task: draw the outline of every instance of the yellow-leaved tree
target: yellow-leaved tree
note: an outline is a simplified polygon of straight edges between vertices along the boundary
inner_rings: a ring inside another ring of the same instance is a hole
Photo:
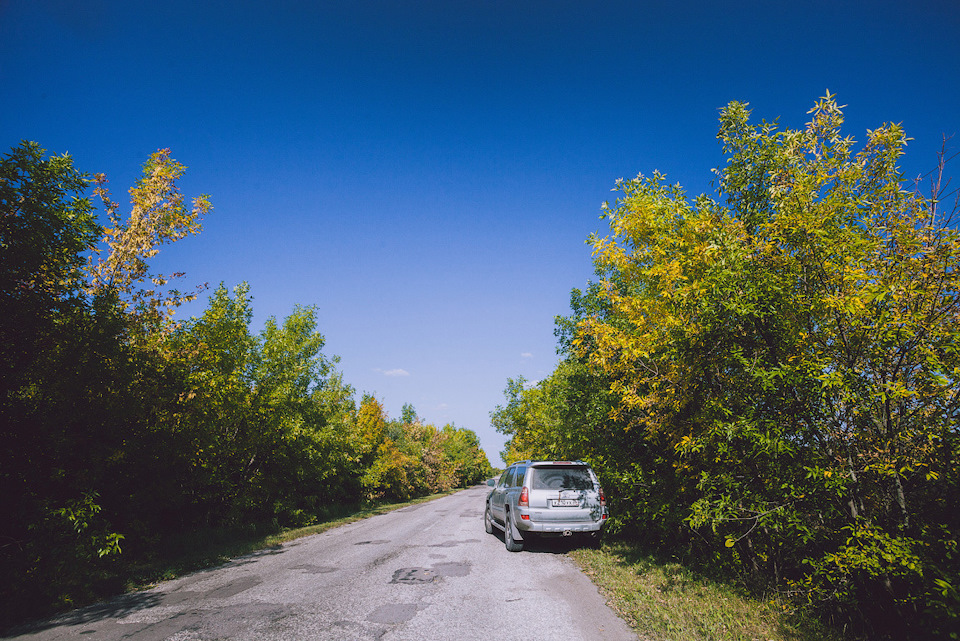
[[[96,193],[104,202],[111,225],[106,228],[102,243],[88,261],[87,270],[90,293],[94,295],[114,294],[128,312],[139,318],[145,329],[158,330],[167,326],[177,306],[195,299],[199,291],[185,292],[166,287],[171,279],[181,277],[182,273],[167,275],[151,273],[148,261],[159,253],[161,246],[200,232],[202,219],[212,208],[208,196],[197,196],[188,207],[176,183],[187,168],[172,158],[169,149],[161,149],[153,154],[143,167],[143,175],[129,192],[131,208],[125,219],[119,214],[120,204],[110,199],[105,174],[97,174],[94,179]]]
[[[751,124],[747,105],[733,102],[722,111],[719,136],[728,162],[718,173],[718,196],[689,199],[680,186],[669,186],[661,174],[617,182],[618,202],[604,207],[611,234],[592,239],[600,284],[595,290],[599,311],[581,317],[572,345],[576,354],[607,380],[618,402],[609,422],[626,428],[671,466],[671,500],[685,507],[684,521],[728,553],[731,562],[757,581],[776,584],[813,606],[840,613],[870,611],[858,624],[905,631],[956,625],[960,602],[955,538],[960,522],[950,504],[960,497],[960,430],[960,233],[956,228],[957,204],[944,203],[943,159],[926,196],[905,180],[897,165],[908,139],[899,125],[889,123],[869,132],[862,147],[842,132],[843,110],[829,94],[814,105],[806,128],[781,131],[776,123]],[[650,487],[636,486],[636,502],[642,504]]]

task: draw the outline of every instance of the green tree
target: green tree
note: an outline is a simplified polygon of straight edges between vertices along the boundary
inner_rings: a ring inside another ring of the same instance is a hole
[[[452,482],[452,487],[465,487],[482,482],[492,474],[492,469],[486,455],[481,448],[479,439],[474,431],[463,428],[459,428],[452,424],[447,424],[439,432],[444,463]]]
[[[81,287],[83,253],[91,250],[102,233],[96,222],[93,205],[86,196],[87,184],[85,176],[74,168],[72,159],[67,155],[44,158],[46,152],[36,143],[24,141],[0,159],[0,299],[4,312],[0,321],[0,382],[3,400],[7,398],[9,391],[19,386],[25,373],[40,351],[54,343],[60,334],[64,316],[86,302]]]
[[[401,422],[405,424],[412,424],[416,422],[418,418],[416,411],[412,404],[408,403],[405,403],[402,408],[401,418]]]
[[[46,152],[35,143],[25,141],[0,159],[0,336],[0,493],[4,498],[7,516],[0,527],[0,621],[35,612],[37,603],[68,603],[73,590],[97,567],[101,558],[119,551],[120,538],[102,512],[99,491],[103,489],[103,427],[109,423],[105,409],[89,394],[96,382],[115,383],[116,363],[126,359],[116,338],[123,328],[110,300],[91,300],[84,294],[82,277],[83,253],[91,250],[102,233],[86,193],[87,181],[68,156],[44,157]]]
[[[232,297],[223,283],[213,292],[202,315],[185,322],[166,340],[165,349],[176,355],[176,363],[185,373],[185,387],[179,399],[178,432],[189,438],[189,444],[181,450],[189,453],[190,474],[184,482],[186,493],[190,498],[190,509],[181,508],[181,515],[187,518],[187,524],[214,524],[226,519],[251,476],[248,464],[253,456],[253,440],[260,429],[252,409],[253,370],[257,341],[248,328],[253,314],[248,284],[242,283],[235,288]]]
[[[769,580],[806,596],[811,604],[840,611],[870,610],[858,623],[895,629],[923,609],[941,628],[957,612],[956,566],[950,541],[960,523],[944,501],[958,496],[956,418],[960,369],[957,357],[960,237],[938,187],[928,198],[911,189],[896,166],[907,140],[898,124],[871,130],[862,149],[841,133],[843,114],[831,95],[816,103],[806,129],[780,131],[775,123],[751,124],[745,104],[731,103],[721,114],[720,138],[728,163],[718,174],[719,200],[703,196],[690,200],[679,186],[667,186],[662,175],[619,182],[620,200],[603,211],[611,226],[611,236],[593,239],[602,304],[580,321],[569,344],[605,379],[617,401],[610,420],[625,425],[654,452],[653,461],[669,462],[676,487],[672,494],[686,512],[686,521],[730,554],[729,561],[759,581]]]
[[[320,509],[318,493],[323,492],[318,483],[324,476],[321,470],[326,458],[328,445],[324,430],[327,418],[315,404],[312,392],[331,376],[335,362],[322,354],[324,339],[317,329],[315,308],[297,306],[280,326],[273,317],[267,320],[255,353],[253,369],[253,402],[258,430],[247,466],[250,471],[260,477],[259,488],[263,493],[251,492],[252,506],[268,506],[281,521],[293,525],[304,525],[313,520]]]
[[[191,474],[186,485],[192,489],[195,510],[205,524],[272,519],[286,525],[306,525],[334,504],[354,502],[365,444],[354,428],[353,391],[334,368],[338,360],[322,355],[324,340],[317,330],[315,309],[299,306],[281,323],[270,317],[258,337],[250,333],[252,310],[248,284],[242,283],[231,296],[224,285],[217,287],[203,316],[186,322],[168,338],[166,350],[177,355],[177,365],[188,372],[187,390],[182,396],[180,419],[187,428],[176,431],[191,434],[190,452],[194,452]]]

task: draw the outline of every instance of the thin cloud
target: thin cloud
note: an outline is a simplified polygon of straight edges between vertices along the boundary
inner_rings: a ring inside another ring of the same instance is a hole
[[[527,359],[528,358],[533,358],[533,354],[529,352],[525,352],[521,353],[521,358]]]
[[[382,370],[378,369],[377,371],[389,377],[405,377],[410,376],[409,372],[401,368],[386,370]]]

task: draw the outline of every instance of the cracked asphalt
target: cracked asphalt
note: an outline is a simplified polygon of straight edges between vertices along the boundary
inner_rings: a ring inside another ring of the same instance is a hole
[[[565,554],[563,544],[540,543],[521,553],[506,552],[501,537],[485,534],[481,517],[487,489],[481,485],[428,503],[418,504],[233,560],[224,566],[191,574],[144,591],[124,596],[40,622],[11,639],[47,640],[63,639],[153,641],[230,640],[373,640],[392,641],[551,640],[637,640],[637,636],[609,609],[595,587]]]

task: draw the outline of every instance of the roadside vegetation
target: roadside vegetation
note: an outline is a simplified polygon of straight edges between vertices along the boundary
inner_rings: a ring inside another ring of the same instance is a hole
[[[602,550],[578,548],[569,553],[601,591],[609,604],[645,641],[841,641],[844,637],[841,630],[832,629],[808,613],[798,612],[776,593],[765,599],[751,592],[731,577],[710,577],[709,568],[692,569],[690,565],[675,558],[661,556],[644,546],[620,540],[606,543]]]
[[[204,549],[203,536],[261,535],[328,522],[365,503],[408,500],[481,482],[492,469],[472,430],[423,423],[409,404],[398,419],[390,419],[374,395],[358,396],[337,370],[338,358],[325,355],[314,308],[297,306],[285,320],[268,319],[260,333],[251,332],[252,296],[247,284],[216,287],[200,317],[175,321],[176,308],[201,294],[203,287],[183,292],[174,287],[182,275],[152,273],[149,262],[165,245],[198,233],[212,205],[203,195],[188,203],[176,186],[185,169],[162,149],[146,162],[125,214],[108,193],[106,176],[81,174],[68,156],[49,156],[35,143],[24,142],[0,158],[0,341],[0,492],[6,508],[0,526],[0,625],[70,607],[119,590],[162,559],[156,556],[189,541]]]
[[[742,588],[760,603],[817,618],[857,639],[960,638],[960,510],[960,248],[957,195],[944,176],[945,157],[924,181],[908,182],[897,167],[908,139],[900,125],[886,124],[868,132],[862,146],[842,132],[843,111],[830,94],[814,104],[806,128],[781,130],[776,123],[752,123],[747,105],[733,102],[721,111],[719,137],[725,163],[716,172],[716,195],[691,198],[660,174],[617,182],[618,200],[603,207],[610,234],[592,238],[597,279],[584,290],[573,290],[571,316],[557,320],[561,362],[553,373],[532,386],[522,379],[508,380],[504,403],[491,414],[495,426],[510,438],[503,458],[583,458],[599,472],[611,507],[610,533],[623,542],[597,555],[584,553],[629,619],[650,623],[667,638],[746,638],[717,633],[728,612],[699,632],[697,622],[679,623],[643,604],[671,603],[664,586],[683,585],[688,597],[715,589],[681,568],[692,568]],[[683,566],[646,566],[653,555],[683,560]],[[635,582],[631,574],[650,578],[652,587]]]

